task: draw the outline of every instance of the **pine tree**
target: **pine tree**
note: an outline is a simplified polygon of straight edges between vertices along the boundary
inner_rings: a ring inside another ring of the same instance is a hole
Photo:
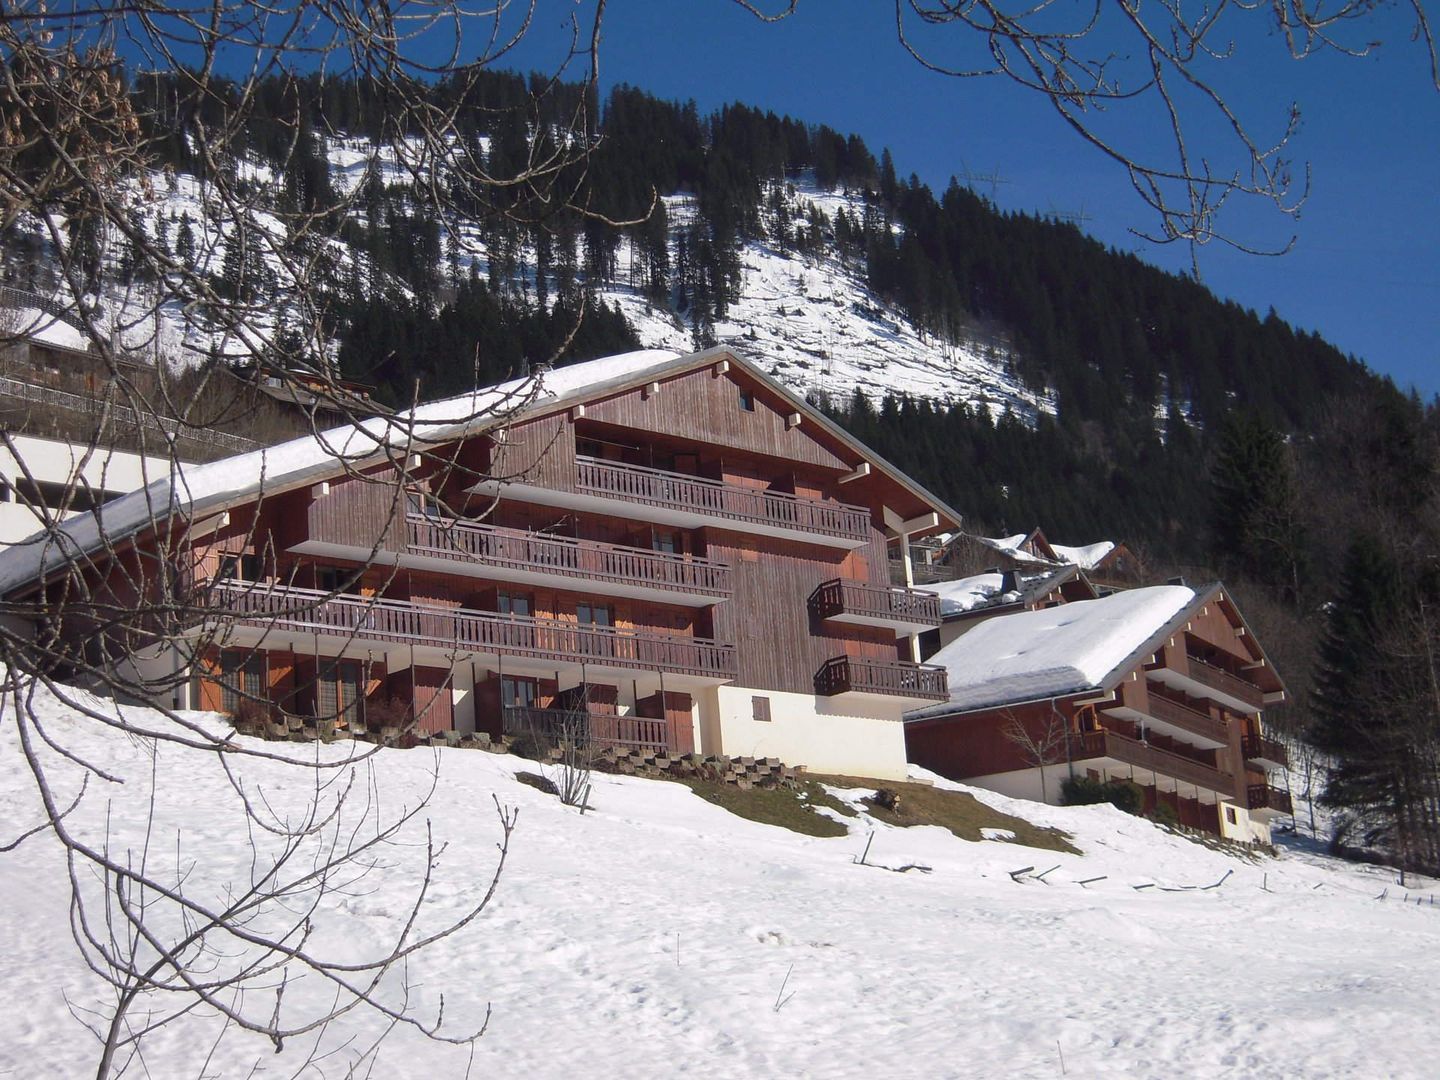
[[[1406,607],[1400,572],[1375,539],[1363,536],[1354,541],[1347,552],[1336,597],[1329,604],[1314,677],[1312,743],[1335,759],[1321,800],[1329,806],[1347,810],[1370,822],[1369,840],[1397,842],[1403,853],[1408,846],[1410,807],[1415,788],[1413,747],[1405,724],[1399,721],[1388,700],[1397,671],[1384,647],[1388,628],[1401,623]]]
[[[1217,457],[1210,474],[1213,499],[1212,526],[1212,548],[1219,562],[1267,586],[1293,602],[1300,598],[1305,557],[1304,538],[1293,466],[1283,435],[1256,417],[1233,413],[1221,434]]]

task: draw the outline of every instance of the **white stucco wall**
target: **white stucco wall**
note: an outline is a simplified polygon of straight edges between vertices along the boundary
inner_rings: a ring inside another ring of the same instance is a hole
[[[456,731],[472,734],[475,730],[475,703],[473,675],[473,669],[470,664],[454,664],[451,669],[451,687],[453,718],[453,726]]]
[[[962,783],[994,791],[1012,798],[1022,799],[1055,805],[1060,802],[1061,783],[1069,776],[1069,767],[1064,765],[1052,765],[1045,768],[1044,783],[1042,788],[1042,770],[1034,768],[967,778]]]
[[[1251,817],[1246,808],[1234,803],[1225,803],[1219,808],[1219,817],[1222,834],[1225,838],[1245,842],[1271,843],[1271,833],[1269,823],[1259,818]],[[1230,815],[1226,810],[1233,811],[1236,821],[1232,824],[1229,819]]]
[[[721,685],[700,697],[699,722],[702,752],[737,756],[774,757],[789,765],[804,765],[814,772],[838,773],[880,779],[904,779],[906,775],[905,745],[900,705],[874,709],[886,715],[857,716],[828,710],[842,707],[831,698]],[[771,718],[768,722],[753,719],[752,696],[769,698]]]
[[[4,501],[0,501],[0,546],[13,544],[35,533],[40,526],[36,511],[17,500],[12,488],[27,477],[41,483],[68,484],[73,477],[82,477],[93,490],[120,493],[137,490],[152,481],[169,475],[171,462],[163,457],[147,457],[127,451],[97,448],[91,453],[89,446],[25,435],[11,435],[14,450],[0,445],[0,480],[5,483]]]

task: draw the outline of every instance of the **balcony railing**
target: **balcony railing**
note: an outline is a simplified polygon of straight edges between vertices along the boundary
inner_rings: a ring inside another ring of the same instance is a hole
[[[1234,781],[1231,775],[1192,759],[1107,730],[1071,736],[1070,753],[1072,761],[1105,757],[1211,791],[1234,794]]]
[[[1253,683],[1216,666],[1207,663],[1191,655],[1188,659],[1188,674],[1193,681],[1218,692],[1245,703],[1249,707],[1259,710],[1264,706],[1264,692]]]
[[[576,489],[623,500],[735,521],[862,542],[870,537],[870,513],[863,507],[805,498],[786,493],[763,491],[667,471],[576,456]]]
[[[935,593],[905,588],[879,586],[843,579],[835,579],[821,584],[811,595],[810,601],[818,617],[825,618],[847,615],[887,622],[939,626],[941,622],[939,597]]]
[[[1223,744],[1229,741],[1228,725],[1225,721],[1166,698],[1152,689],[1148,696],[1147,713],[1154,718],[1206,739]]]
[[[1272,812],[1277,814],[1290,815],[1294,812],[1290,794],[1266,784],[1258,785],[1248,785],[1246,789],[1246,804],[1248,809],[1252,811]]]
[[[668,726],[666,720],[574,710],[513,706],[504,709],[503,724],[504,735],[513,736],[529,734],[556,744],[572,741],[577,745],[594,748],[641,749],[657,753],[668,750]]]
[[[649,670],[658,670],[730,680],[737,674],[735,646],[707,639],[620,628],[586,626],[559,620],[428,606],[404,601],[328,595],[314,590],[243,582],[215,582],[215,617],[263,627],[449,649],[485,652],[572,663],[586,662]]]
[[[1245,735],[1242,741],[1243,754],[1246,761],[1257,764],[1264,768],[1288,769],[1288,750],[1282,742],[1257,735]]]
[[[679,556],[640,548],[554,536],[473,523],[439,520],[412,514],[407,519],[407,547],[411,553],[566,578],[636,585],[669,591],[701,593],[723,598],[732,592],[730,567],[702,558]]]
[[[947,669],[939,666],[918,664],[906,661],[842,656],[827,661],[816,674],[814,680],[817,694],[827,696],[849,692],[883,694],[941,701],[949,697]]]

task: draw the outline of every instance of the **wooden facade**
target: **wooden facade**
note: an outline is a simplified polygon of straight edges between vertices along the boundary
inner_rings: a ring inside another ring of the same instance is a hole
[[[905,726],[909,759],[948,777],[1058,801],[1060,782],[1067,776],[1133,780],[1144,789],[1147,809],[1169,804],[1182,824],[1231,835],[1241,808],[1266,836],[1269,819],[1291,812],[1289,795],[1278,787],[1288,762],[1284,745],[1263,735],[1263,707],[1283,698],[1285,688],[1224,588],[1203,589],[1160,638],[1097,686],[1040,701],[1002,702],[979,709],[914,719]]]
[[[807,700],[808,723],[827,714],[898,719],[901,708],[943,698],[943,676],[915,659],[914,634],[938,621],[932,598],[888,585],[887,546],[899,526],[916,535],[959,525],[953,512],[730,353],[709,352],[548,401],[543,394],[506,422],[436,443],[403,462],[362,462],[271,482],[263,497],[233,497],[168,552],[198,593],[203,625],[219,645],[196,660],[194,705],[326,718],[357,727],[372,716],[430,733],[457,727],[498,735],[547,730],[578,715],[595,741],[689,752],[703,749],[700,732],[717,729],[699,711],[718,708],[715,687],[732,686]],[[826,584],[842,601],[838,609],[811,602]],[[260,660],[249,668],[234,658],[247,652]]]

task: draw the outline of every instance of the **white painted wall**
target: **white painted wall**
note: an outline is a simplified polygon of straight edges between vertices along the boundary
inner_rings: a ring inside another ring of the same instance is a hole
[[[906,760],[901,708],[898,703],[884,715],[858,716],[829,711],[839,707],[832,699],[810,695],[760,690],[734,686],[719,686],[699,697],[700,746],[703,753],[776,758],[788,765],[804,765],[814,772],[840,773],[879,779],[905,779]],[[752,696],[763,696],[770,700],[771,721],[755,721],[753,715]]]
[[[1063,782],[1069,775],[1069,768],[1065,765],[1052,765],[1044,768],[1044,783],[1042,792],[1042,769],[1034,768],[968,778],[963,783],[994,791],[1012,798],[1048,803],[1054,805],[1060,803],[1060,789]]]
[[[92,454],[86,445],[25,435],[11,435],[14,451],[0,444],[0,482],[4,483],[4,501],[0,503],[0,546],[9,546],[35,533],[42,526],[36,512],[17,500],[13,490],[15,484],[27,477],[43,483],[65,484],[79,476],[95,490],[122,493],[137,490],[153,480],[169,476],[171,466],[170,459],[96,447]]]
[[[475,730],[475,698],[472,665],[461,663],[451,666],[451,686],[453,717],[453,726],[456,731],[472,734]]]
[[[192,685],[190,660],[173,645],[166,643],[144,648],[117,662],[117,671],[121,678],[131,680],[139,685],[153,687],[158,692],[146,695],[144,700],[135,700],[130,703],[149,704],[164,708],[188,709],[198,707],[198,703],[191,700]],[[97,694],[110,695],[109,687],[95,687]],[[168,690],[160,691],[167,683],[172,684]]]
[[[1268,822],[1251,816],[1246,808],[1234,803],[1223,804],[1219,811],[1222,834],[1225,838],[1245,842],[1271,843],[1271,832]],[[1229,821],[1230,814],[1232,810],[1236,820],[1233,824]]]

